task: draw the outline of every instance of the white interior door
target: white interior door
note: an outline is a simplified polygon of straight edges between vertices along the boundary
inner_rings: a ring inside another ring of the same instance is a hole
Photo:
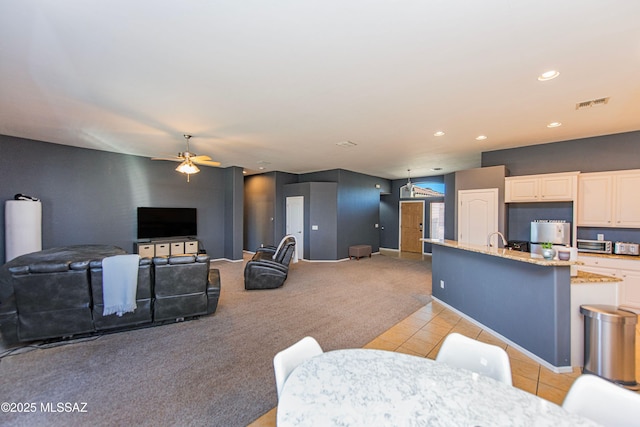
[[[286,233],[295,236],[296,240],[296,249],[299,259],[304,259],[304,196],[286,197]]]
[[[458,201],[459,205],[458,216],[458,242],[479,245],[487,245],[487,239],[490,233],[498,231],[498,188],[491,189],[469,190],[460,190],[458,193]],[[492,236],[492,244],[497,248],[497,240],[498,236]]]

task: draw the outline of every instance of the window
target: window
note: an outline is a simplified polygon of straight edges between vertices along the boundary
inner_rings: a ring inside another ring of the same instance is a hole
[[[430,238],[435,239],[444,239],[444,222],[445,224],[444,212],[445,204],[442,202],[434,202],[430,204]]]

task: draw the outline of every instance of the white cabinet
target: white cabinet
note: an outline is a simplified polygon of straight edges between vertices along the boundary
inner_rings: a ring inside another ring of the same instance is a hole
[[[619,271],[620,276],[623,280],[619,297],[620,297],[621,305],[634,308],[640,309],[640,270],[629,270],[623,269]]]
[[[505,178],[505,203],[528,202],[542,202],[565,201],[572,201],[576,199],[578,172],[569,172],[567,173],[547,174],[510,177]]]
[[[618,287],[618,305],[623,306],[640,309],[640,258],[624,258],[626,259],[610,257],[586,256],[581,255],[578,259],[585,264],[577,267],[580,270],[616,277],[622,279]]]
[[[638,196],[638,191],[640,188],[640,170],[617,173],[615,177],[614,198],[615,202],[614,206],[615,222],[615,227],[640,228],[640,199]]]
[[[598,226],[611,227],[613,214],[613,176],[608,173],[589,173],[580,175],[578,181],[578,203],[577,214],[579,226]]]
[[[155,241],[140,243],[141,242],[135,244],[135,251],[142,257],[167,256],[171,255],[192,254],[198,254],[199,248],[198,240],[167,240],[165,241]]]
[[[637,196],[637,191],[640,186],[640,170],[631,170],[615,172],[603,172],[580,174],[578,181],[578,205],[577,220],[579,226],[609,227],[640,228],[640,200]]]

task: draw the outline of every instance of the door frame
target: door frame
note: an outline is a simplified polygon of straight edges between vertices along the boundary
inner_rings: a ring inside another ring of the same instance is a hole
[[[425,226],[424,227],[425,221],[424,223],[425,217],[425,200],[401,200],[399,203],[398,217],[399,221],[398,226],[398,249],[401,253],[402,249],[402,228],[401,230],[402,222],[402,205],[405,203],[422,203],[422,225],[423,223],[422,232],[422,238],[424,238]],[[424,254],[424,244],[422,244],[421,253]]]

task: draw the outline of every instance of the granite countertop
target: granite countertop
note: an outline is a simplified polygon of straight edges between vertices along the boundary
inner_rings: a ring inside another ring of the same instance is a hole
[[[640,257],[638,256],[627,255],[611,254],[594,253],[586,252],[578,252],[578,257],[596,257],[600,258],[619,259],[635,261],[640,261]]]
[[[622,281],[622,279],[617,277],[604,275],[578,270],[576,276],[571,277],[571,284],[583,284],[606,283],[613,283]]]
[[[443,240],[422,238],[421,241],[428,243],[484,254],[508,259],[523,262],[544,266],[564,266],[579,265],[583,263],[576,261],[545,260],[541,255],[507,249],[492,247],[488,247],[484,245],[474,245],[461,243],[451,240]]]

